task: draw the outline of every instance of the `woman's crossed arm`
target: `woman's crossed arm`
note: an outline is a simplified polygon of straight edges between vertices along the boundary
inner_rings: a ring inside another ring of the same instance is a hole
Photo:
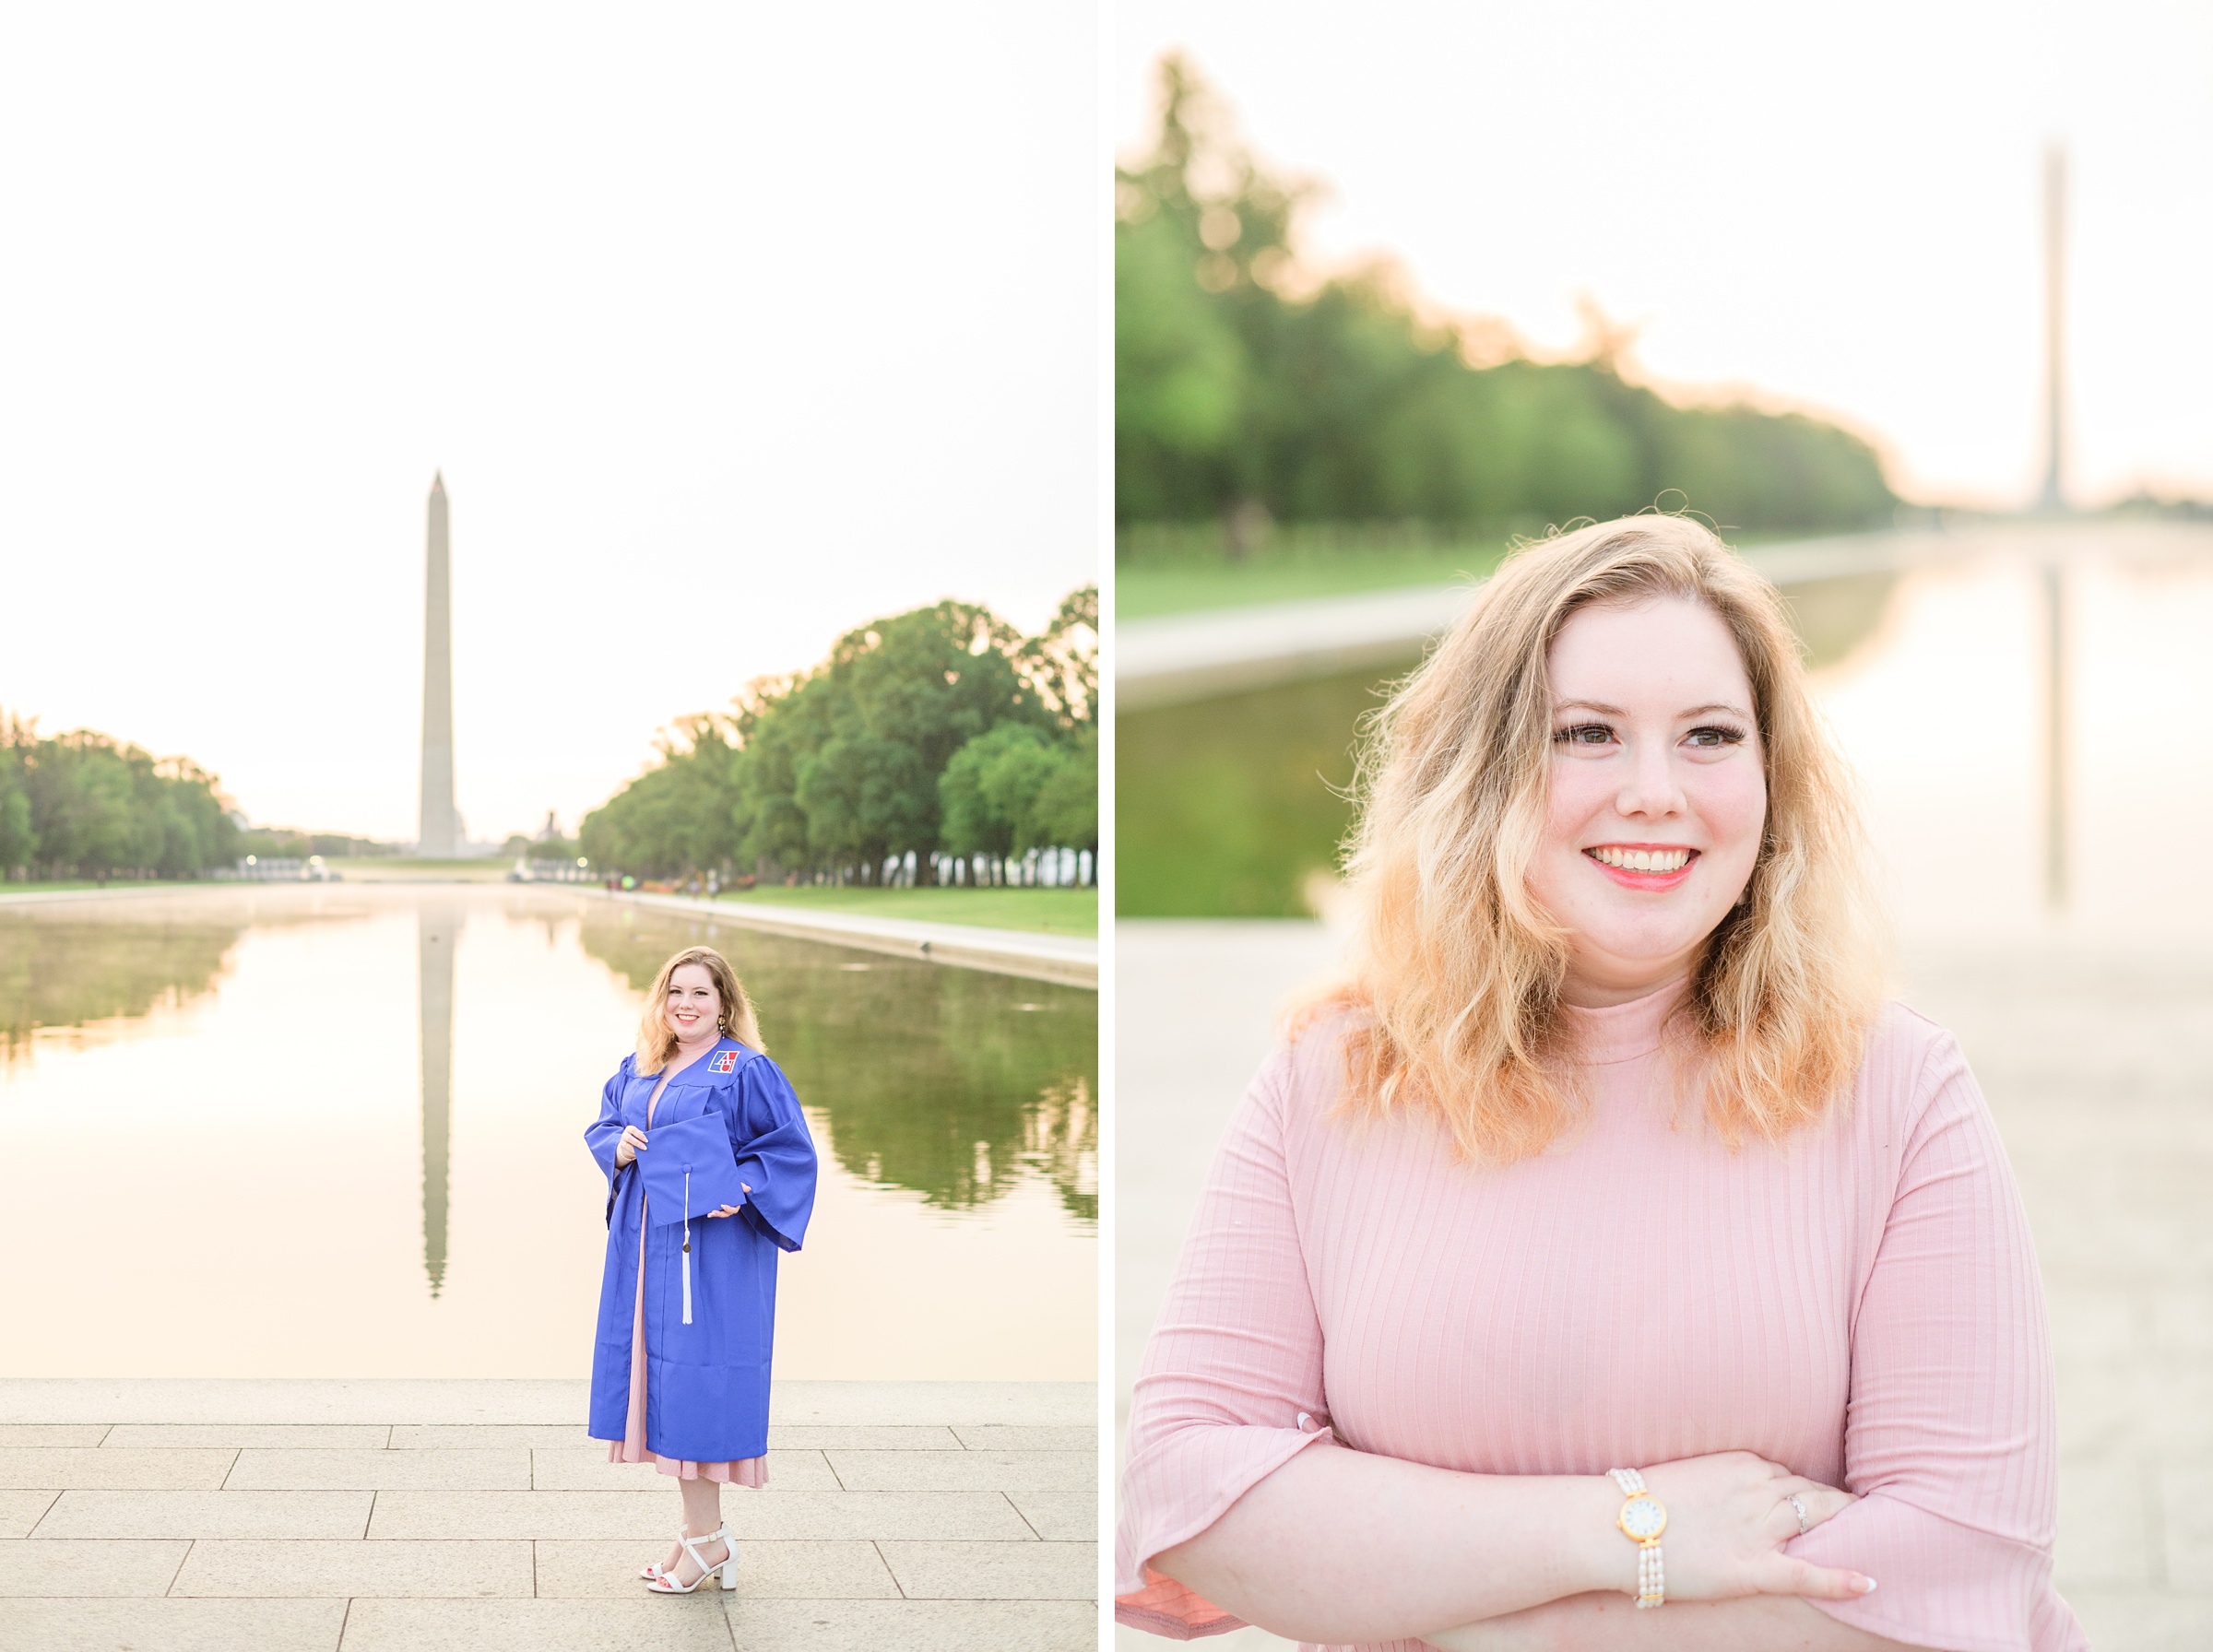
[[[1663,1550],[1670,1606],[1652,1612],[1634,1609],[1639,1549],[1615,1524],[1623,1495],[1606,1477],[1470,1475],[1325,1445],[1303,1451],[1251,1488],[1209,1529],[1154,1558],[1153,1566],[1241,1618],[1283,1634],[1334,1645],[1419,1636],[1453,1652],[1563,1652],[1579,1647],[1805,1647],[1821,1652],[1874,1652],[1898,1644],[1844,1626],[1795,1597],[1855,1599],[1871,1586],[1856,1572],[1813,1566],[1781,1552],[1800,1528],[1789,1498],[1796,1494],[1817,1525],[1853,1500],[1741,1451],[1684,1460],[1644,1470],[1648,1486],[1670,1511]]]

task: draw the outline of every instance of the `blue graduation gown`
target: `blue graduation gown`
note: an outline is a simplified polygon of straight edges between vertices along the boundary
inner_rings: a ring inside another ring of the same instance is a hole
[[[752,1190],[737,1217],[674,1221],[656,1204],[645,1233],[644,1339],[647,1356],[646,1449],[668,1457],[710,1463],[762,1457],[766,1441],[777,1252],[799,1249],[813,1201],[818,1164],[811,1137],[788,1080],[769,1057],[725,1038],[709,1054],[671,1079],[654,1114],[658,1126],[715,1113],[724,1121],[740,1177]],[[626,1125],[635,1125],[652,1138],[645,1109],[661,1075],[639,1076],[628,1056],[604,1089],[598,1118],[586,1131],[586,1143],[609,1180],[608,1241],[595,1348],[588,1431],[591,1437],[620,1442],[627,1422],[644,1179],[636,1162],[617,1170],[613,1152]],[[691,1233],[692,1324],[682,1324],[682,1245],[687,1227]]]

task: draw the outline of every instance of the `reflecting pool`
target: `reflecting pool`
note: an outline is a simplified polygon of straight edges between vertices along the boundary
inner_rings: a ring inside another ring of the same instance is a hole
[[[0,1274],[0,1312],[12,1328],[0,1375],[528,1376],[586,1372],[603,1251],[604,1182],[581,1142],[606,1079],[634,1041],[643,992],[670,951],[704,940],[726,952],[758,1004],[764,1039],[799,1092],[822,1159],[822,1184],[806,1249],[782,1264],[776,1366],[783,1376],[893,1379],[1088,1379],[1095,1373],[1096,994],[775,937],[549,887],[342,885],[236,887],[0,908],[0,1122],[13,1174],[0,1225],[10,1256],[40,1260]]]
[[[2213,916],[2213,882],[2176,876],[2168,856],[2148,853],[2147,825],[2200,819],[2213,800],[2213,768],[2180,731],[2213,684],[2213,531],[2196,525],[2042,524],[1865,539],[1828,561],[1866,563],[1781,585],[1810,666],[1813,691],[1858,775],[1888,903],[1902,940],[1978,941],[2033,933],[2197,940]],[[1118,899],[1122,916],[1298,916],[1311,910],[1309,879],[1330,868],[1349,821],[1358,726],[1384,702],[1393,672],[1368,670],[1123,714],[1117,718]]]
[[[2202,528],[2109,525],[1964,535],[1955,554],[1922,557],[1885,577],[1875,603],[1866,585],[1837,601],[1817,586],[1785,591],[1830,639],[1830,657],[1817,660],[1816,694],[1859,776],[1890,909],[1904,941],[1982,942],[2039,937],[2202,943],[2213,913],[2213,885],[2178,873],[2175,855],[2158,846],[2154,833],[2203,820],[2213,798],[2213,765],[2189,730],[2213,687],[2213,533]]]

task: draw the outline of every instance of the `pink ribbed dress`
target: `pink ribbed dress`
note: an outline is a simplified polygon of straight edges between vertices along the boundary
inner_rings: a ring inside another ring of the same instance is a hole
[[[1568,1012],[1591,1069],[1591,1118],[1575,1139],[1521,1164],[1482,1170],[1452,1164],[1440,1127],[1419,1116],[1363,1127],[1327,1116],[1341,1087],[1338,1023],[1324,1022],[1270,1058],[1225,1132],[1136,1383],[1122,1487],[1116,1585],[1122,1622],[1182,1639],[1240,1624],[1146,1563],[1208,1528],[1246,1491],[1301,1450],[1353,1448],[1475,1474],[1585,1475],[1745,1448],[1862,1499],[1789,1547],[1815,1564],[1860,1569],[1881,1586],[1864,1599],[1817,1604],[1845,1622],[1918,1646],[1972,1652],[2084,1652],[2088,1640],[2052,1583],[2056,1452],[2053,1369],[2040,1279],[2022,1208],[1991,1117],[1953,1038],[1911,1010],[1889,1007],[1874,1034],[1851,1103],[1781,1147],[1722,1148],[1694,1107],[1675,1109],[1661,1031],[1679,986],[1606,1010]]]

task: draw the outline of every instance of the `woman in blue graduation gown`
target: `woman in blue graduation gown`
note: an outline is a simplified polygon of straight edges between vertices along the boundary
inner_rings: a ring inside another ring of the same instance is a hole
[[[610,1442],[609,1460],[652,1463],[679,1481],[684,1519],[676,1548],[640,1573],[657,1592],[689,1592],[711,1575],[734,1588],[738,1560],[719,1514],[722,1484],[763,1485],[777,1253],[799,1248],[813,1201],[817,1157],[792,1087],[763,1049],[751,1006],[729,964],[710,947],[680,950],[663,966],[645,1007],[638,1045],[608,1082],[586,1141],[609,1179],[607,1248],[593,1365],[589,1435]]]

